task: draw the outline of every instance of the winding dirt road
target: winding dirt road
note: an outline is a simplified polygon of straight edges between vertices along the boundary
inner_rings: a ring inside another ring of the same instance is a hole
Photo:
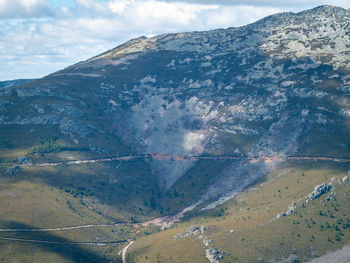
[[[118,241],[98,242],[92,242],[88,241],[84,242],[85,241],[79,242],[70,242],[50,241],[46,240],[26,239],[18,238],[4,237],[0,237],[0,240],[13,241],[23,242],[38,243],[52,244],[71,245],[87,245],[102,246],[110,244],[117,244],[129,242],[125,240]]]
[[[123,248],[118,254],[118,256],[122,255],[122,262],[125,263],[126,263],[126,254],[127,250],[134,242],[135,241],[130,241],[128,245]]]
[[[0,229],[0,232],[44,232],[61,231],[79,229],[85,228],[104,227],[110,227],[124,225],[135,225],[132,223],[118,223],[114,224],[90,224],[84,225],[72,226],[53,228],[29,228],[15,229],[17,228],[11,229]]]
[[[82,164],[95,163],[107,162],[120,161],[129,161],[135,159],[143,159],[166,160],[196,161],[199,160],[244,160],[253,162],[256,161],[263,161],[286,160],[300,160],[323,161],[328,161],[344,163],[350,163],[350,158],[341,158],[325,157],[303,156],[269,156],[265,155],[257,156],[233,156],[229,155],[217,156],[205,156],[189,155],[171,154],[167,154],[151,153],[153,154],[133,155],[121,156],[105,158],[98,159],[82,160],[77,160],[56,162],[38,163],[34,163],[20,164],[19,167],[26,167],[30,166],[37,167],[45,167],[49,166],[70,165]]]

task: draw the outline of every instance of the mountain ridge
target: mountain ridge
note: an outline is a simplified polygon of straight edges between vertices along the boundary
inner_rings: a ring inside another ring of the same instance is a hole
[[[132,39],[123,44],[120,45],[92,58],[84,62],[87,62],[99,58],[101,58],[105,55],[112,53],[117,50],[123,50],[123,47],[128,47],[135,43],[139,43],[143,41],[147,43],[155,42],[162,39],[170,36],[174,36],[190,34],[201,33],[205,33],[218,32],[228,30],[236,30],[240,28],[249,28],[263,24],[267,22],[273,22],[278,25],[281,20],[286,20],[287,18],[300,19],[304,19],[311,15],[315,15],[316,14],[322,16],[326,15],[330,15],[334,16],[335,14],[339,15],[339,13],[343,14],[348,14],[348,10],[343,8],[329,5],[322,5],[312,9],[296,13],[290,12],[284,12],[271,15],[250,24],[245,25],[237,27],[229,27],[226,29],[215,29],[207,31],[194,31],[190,32],[170,33],[163,34],[148,38],[148,37],[143,36]],[[128,54],[134,52],[126,52],[122,54]]]
[[[197,33],[206,33],[223,31],[228,30],[236,30],[241,28],[243,29],[247,27],[249,28],[251,27],[258,26],[267,22],[273,22],[274,25],[278,25],[281,20],[285,20],[288,18],[304,18],[311,15],[332,15],[339,14],[339,11],[343,15],[349,13],[349,10],[340,7],[329,5],[322,5],[308,10],[297,12],[298,13],[290,12],[283,12],[271,15],[249,24],[237,27],[229,27],[225,29],[219,28],[206,31],[197,31],[174,33],[166,33],[151,37],[142,36],[131,39],[126,42],[119,45],[111,49],[93,57],[84,61],[79,62],[71,66],[68,66],[67,69],[73,67],[82,63],[90,62],[97,59],[105,57],[111,57],[107,54],[115,53],[119,54],[117,51],[123,50],[123,48],[132,46],[132,44],[139,44],[140,42],[144,42],[150,44],[157,41],[157,40],[171,36],[183,35]],[[137,51],[119,53],[120,55],[124,55],[136,52],[144,51],[141,49]]]

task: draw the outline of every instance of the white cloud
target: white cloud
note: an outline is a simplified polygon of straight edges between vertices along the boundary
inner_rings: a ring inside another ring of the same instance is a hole
[[[115,13],[120,14],[126,9],[128,5],[129,5],[134,1],[121,0],[119,1],[112,1],[108,2],[107,6],[111,9],[111,11]]]
[[[347,0],[292,0],[294,1],[286,0],[165,0],[168,2],[184,2],[188,3],[207,4],[214,4],[234,6],[239,5],[253,6],[276,7],[280,7],[296,9],[311,7],[315,7],[315,6],[327,4],[329,5],[340,6],[344,8],[350,8],[350,2]]]
[[[19,18],[40,17],[45,16],[52,15],[51,5],[45,0],[0,0],[0,19]]]

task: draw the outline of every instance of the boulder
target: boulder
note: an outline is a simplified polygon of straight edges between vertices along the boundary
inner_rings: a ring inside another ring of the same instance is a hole
[[[220,250],[213,246],[212,246],[206,249],[206,256],[208,259],[210,263],[217,263],[221,261],[224,257],[224,252]]]
[[[325,182],[324,182],[320,185],[315,186],[315,187],[314,191],[307,195],[306,203],[308,203],[313,200],[318,198],[324,194],[329,192],[333,187],[331,183],[329,184],[328,184]]]

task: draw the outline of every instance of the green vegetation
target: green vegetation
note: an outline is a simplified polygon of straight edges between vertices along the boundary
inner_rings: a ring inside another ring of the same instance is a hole
[[[66,151],[80,151],[85,150],[87,149],[71,146],[67,146],[69,145],[62,144],[57,141],[58,137],[56,136],[54,137],[50,137],[44,140],[40,141],[40,144],[36,146],[32,146],[29,151],[29,154],[35,154],[50,153]]]

